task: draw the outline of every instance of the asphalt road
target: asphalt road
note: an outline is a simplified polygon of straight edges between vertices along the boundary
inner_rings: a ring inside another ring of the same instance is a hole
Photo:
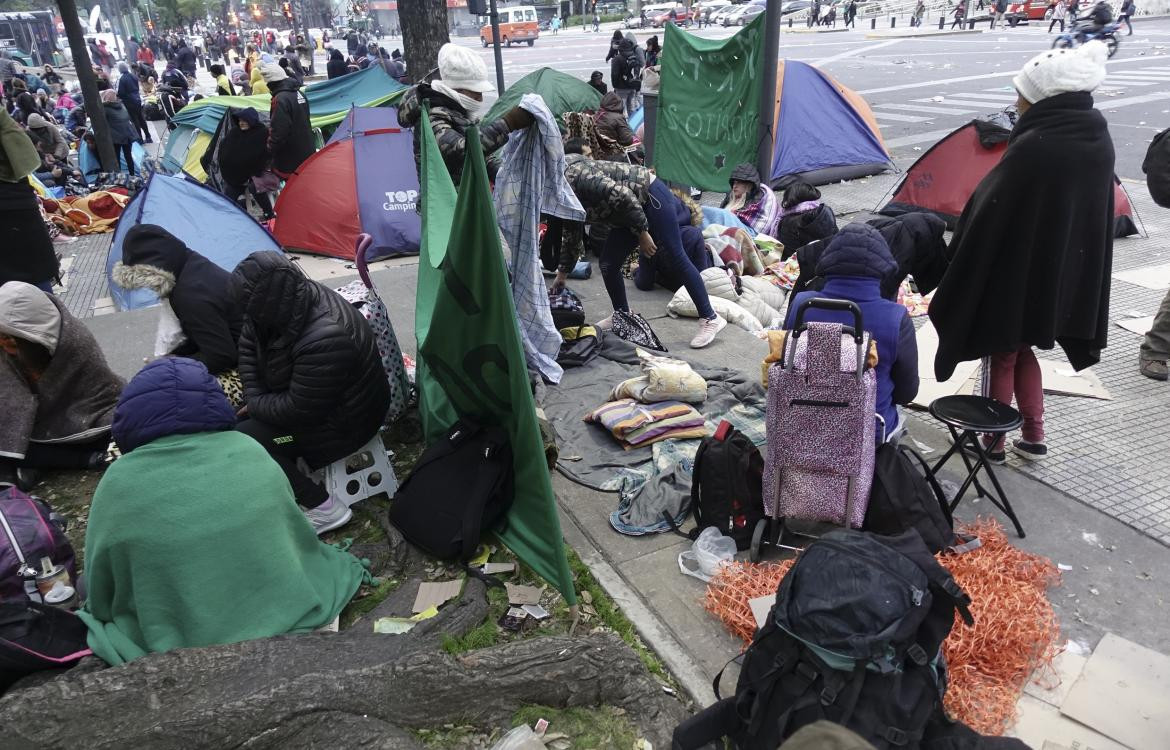
[[[815,34],[782,33],[780,51],[783,56],[817,65],[866,98],[876,115],[889,150],[900,165],[909,162],[943,136],[970,119],[995,112],[1016,101],[1010,79],[1031,56],[1050,47],[1052,39],[1043,26],[954,36],[866,39],[867,29]],[[1096,94],[1097,104],[1109,121],[1117,153],[1117,173],[1123,177],[1139,178],[1146,145],[1155,133],[1170,126],[1170,19],[1136,20],[1134,36],[1122,37],[1120,51],[1109,62],[1109,76]],[[584,33],[578,28],[552,35],[546,31],[533,47],[521,46],[502,49],[506,84],[543,65],[586,79],[592,70],[602,70],[608,82],[608,65],[604,60],[614,25],[595,33]],[[491,49],[482,49],[476,37],[455,40],[479,49],[491,71],[494,65]],[[704,29],[700,36],[719,38],[729,36],[734,30]],[[638,33],[643,43],[650,33]]]

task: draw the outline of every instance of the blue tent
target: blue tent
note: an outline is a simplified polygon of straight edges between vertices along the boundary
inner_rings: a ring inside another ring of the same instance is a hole
[[[78,157],[78,164],[87,184],[92,184],[91,177],[102,169],[100,161],[83,139],[79,144]],[[138,176],[144,176],[146,172],[145,166],[149,157],[141,143],[136,142],[132,144],[131,155],[135,163],[136,172]],[[116,150],[119,163],[119,171],[128,172],[128,168],[121,150]]]
[[[784,187],[797,179],[816,185],[881,173],[892,166],[875,119],[867,104],[859,95],[843,86],[826,73],[803,62],[787,60],[780,62],[777,76],[775,141],[770,181],[774,187]]]
[[[146,289],[127,290],[114,283],[111,277],[112,268],[122,257],[122,246],[125,235],[135,225],[147,223],[160,225],[187,245],[224,269],[231,271],[245,257],[257,250],[283,251],[271,235],[235,203],[224,196],[192,180],[155,173],[124,209],[114,234],[106,264],[107,281],[111,296],[119,310],[137,309],[159,303],[156,294]]]

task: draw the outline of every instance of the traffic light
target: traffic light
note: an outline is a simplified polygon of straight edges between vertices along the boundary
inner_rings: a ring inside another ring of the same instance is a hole
[[[291,20],[293,16],[291,4],[290,2],[282,2],[282,11],[285,17]]]

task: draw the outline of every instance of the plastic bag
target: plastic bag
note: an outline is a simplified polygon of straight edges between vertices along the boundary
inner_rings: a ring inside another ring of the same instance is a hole
[[[680,571],[684,574],[708,582],[723,564],[731,562],[734,558],[737,551],[736,540],[722,534],[716,527],[707,527],[694,542],[691,550],[680,553],[678,560]]]

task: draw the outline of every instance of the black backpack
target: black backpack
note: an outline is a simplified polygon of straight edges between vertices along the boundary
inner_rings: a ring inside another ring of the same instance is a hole
[[[941,488],[931,473],[924,459],[911,448],[883,442],[876,450],[874,474],[863,529],[877,534],[896,535],[910,528],[917,530],[930,551],[935,554],[952,546],[955,536],[950,508]],[[922,468],[921,474],[915,464]]]
[[[698,448],[692,472],[690,512],[694,514],[697,525],[690,537],[695,539],[703,529],[713,526],[734,539],[739,550],[749,549],[757,522],[764,517],[762,494],[763,457],[750,439],[724,419],[712,437],[703,438]],[[674,528],[673,520],[668,518]]]
[[[0,604],[0,694],[22,677],[37,671],[70,667],[83,657],[92,653],[87,644],[87,628],[81,619],[67,610],[31,601]]]
[[[1142,170],[1146,175],[1148,188],[1151,196],[1158,205],[1165,208],[1170,208],[1170,128],[1157,134],[1152,141],[1149,146],[1142,165]]]
[[[931,554],[913,529],[892,538],[842,528],[828,533],[806,548],[779,586],[776,605],[745,654],[735,695],[719,702],[675,728],[674,748],[698,748],[722,736],[730,737],[738,749],[774,749],[799,728],[824,718],[847,727],[881,750],[922,748],[927,726],[941,715],[946,679],[940,646],[953,625],[956,608],[968,625],[973,622],[967,607],[969,598]],[[714,687],[718,697],[718,675]]]
[[[503,520],[512,503],[514,490],[513,456],[507,432],[499,427],[482,427],[468,420],[461,420],[451,427],[443,437],[425,450],[412,471],[396,492],[389,513],[390,521],[411,543],[437,558],[465,563],[474,556],[483,531],[491,529]]]

